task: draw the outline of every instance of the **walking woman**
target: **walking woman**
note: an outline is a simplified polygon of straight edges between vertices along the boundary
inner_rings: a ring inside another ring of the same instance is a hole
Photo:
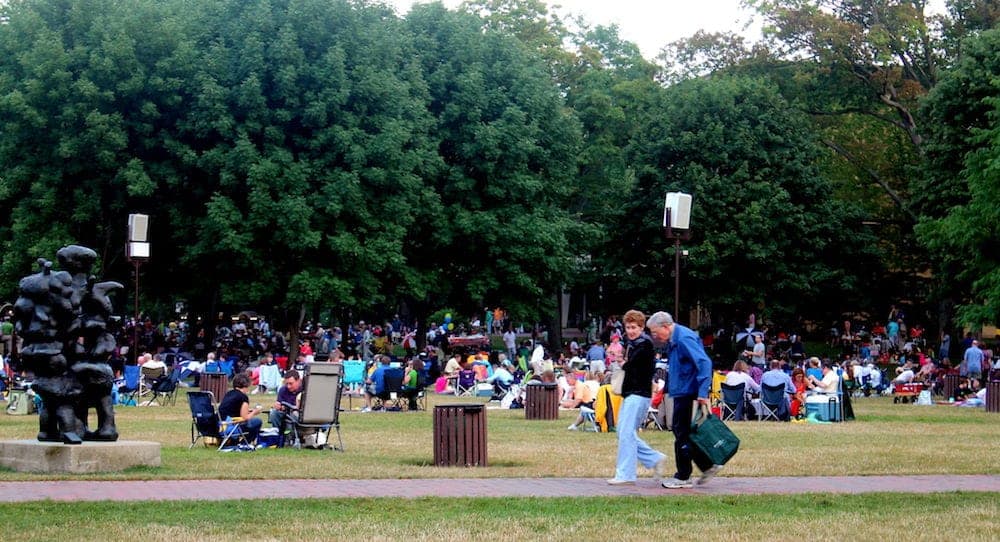
[[[622,389],[623,400],[620,407],[617,426],[618,448],[615,476],[607,482],[612,485],[633,485],[637,477],[637,463],[655,471],[657,478],[662,478],[666,462],[666,455],[652,448],[636,433],[647,414],[650,405],[652,383],[655,367],[653,341],[644,332],[646,318],[644,314],[636,310],[630,310],[624,315],[625,333],[625,354],[622,361],[622,369],[625,373]]]

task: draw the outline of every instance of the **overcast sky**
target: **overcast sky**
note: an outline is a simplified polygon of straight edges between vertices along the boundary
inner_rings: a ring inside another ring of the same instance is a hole
[[[582,15],[592,26],[617,24],[622,37],[637,44],[646,58],[653,59],[665,44],[690,36],[701,29],[711,32],[730,31],[741,34],[751,41],[759,39],[761,26],[759,19],[747,28],[747,23],[752,21],[754,15],[749,11],[741,9],[739,0],[545,0],[548,5],[561,5],[560,14],[571,14]],[[411,5],[426,0],[389,0],[401,15],[406,13]],[[943,13],[944,0],[930,0],[928,4],[933,12]],[[460,4],[462,0],[442,0],[447,7],[454,8]]]
[[[550,5],[561,5],[560,14],[581,14],[592,26],[618,24],[622,37],[637,44],[646,58],[653,58],[665,44],[691,35],[700,29],[717,32],[728,31],[742,33],[754,39],[759,33],[758,26],[744,32],[742,27],[750,18],[750,13],[740,9],[739,0],[563,0],[546,2]],[[401,14],[405,14],[411,5],[422,0],[390,0]],[[460,4],[462,0],[443,0],[444,5],[454,8]]]

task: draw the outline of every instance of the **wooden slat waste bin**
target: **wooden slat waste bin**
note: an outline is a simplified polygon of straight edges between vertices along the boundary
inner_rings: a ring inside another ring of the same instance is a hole
[[[945,374],[943,382],[943,394],[945,399],[953,397],[955,391],[958,387],[960,378],[958,374]]]
[[[985,400],[987,412],[1000,413],[1000,380],[992,380],[986,384],[986,398]]]
[[[433,422],[434,440],[434,463],[438,466],[487,466],[487,445],[486,410],[484,404],[448,404],[435,406]]]
[[[214,401],[217,405],[221,401],[222,397],[227,393],[229,386],[227,374],[220,372],[218,373],[204,373],[200,375],[199,382],[199,388],[203,391],[208,391],[212,393]]]
[[[525,398],[525,415],[527,420],[553,420],[558,418],[559,398],[559,392],[558,385],[554,383],[546,383],[544,384],[529,384],[525,386],[526,393]]]

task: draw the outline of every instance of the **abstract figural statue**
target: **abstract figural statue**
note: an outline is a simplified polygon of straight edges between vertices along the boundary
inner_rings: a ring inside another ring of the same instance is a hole
[[[33,390],[41,397],[38,440],[78,444],[85,440],[115,442],[118,438],[111,395],[114,377],[108,361],[116,346],[115,338],[106,329],[112,309],[109,293],[124,287],[118,282],[96,282],[90,271],[97,258],[97,253],[86,247],[71,245],[57,251],[57,260],[61,270],[53,271],[51,261],[39,259],[39,271],[22,279],[19,284],[19,296],[14,306],[15,330],[24,341],[20,351],[23,367],[34,374]],[[97,420],[96,430],[88,430],[87,420],[90,407],[96,408]]]

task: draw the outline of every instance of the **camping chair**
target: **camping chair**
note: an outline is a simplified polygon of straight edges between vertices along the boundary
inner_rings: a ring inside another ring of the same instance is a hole
[[[643,430],[647,429],[651,425],[652,425],[661,431],[665,430],[664,426],[661,423],[659,417],[659,409],[652,406],[648,408],[646,417],[641,425]]]
[[[231,356],[226,359],[218,361],[219,370],[227,375],[227,377],[232,378],[234,374],[234,369],[236,362],[239,358],[235,356]]]
[[[458,374],[455,385],[455,396],[474,396],[476,393],[476,375],[474,371],[470,369],[463,369],[458,372]]]
[[[344,451],[340,428],[339,417],[344,367],[341,363],[316,362],[305,365],[300,406],[297,411],[297,418],[289,419],[293,434],[293,441],[296,448],[304,446],[311,447],[331,448],[335,450]],[[336,430],[338,445],[330,446],[330,429]]]
[[[404,374],[404,369],[396,367],[385,368],[383,389],[376,396],[376,407],[382,407],[386,410],[403,410],[404,388],[403,384]]]
[[[173,405],[176,403],[176,395],[178,384],[180,381],[181,369],[179,366],[175,366],[168,376],[159,378],[152,382],[149,387],[151,395],[145,406],[149,406],[161,396],[163,399],[162,405],[170,404]]]
[[[353,410],[352,401],[353,396],[364,396],[365,366],[365,362],[361,360],[347,360],[343,362],[344,376],[342,382],[347,388],[346,393],[349,400],[349,409]]]
[[[746,384],[742,383],[738,385],[730,385],[723,383],[721,385],[721,419],[724,421],[740,421],[745,420],[745,392]]]
[[[763,384],[761,388],[761,420],[789,421],[789,407],[784,385],[780,385],[772,386]]]
[[[134,406],[138,404],[138,400],[141,389],[141,368],[137,365],[126,365],[124,368],[124,384],[118,388],[120,404]]]
[[[280,370],[276,364],[272,364],[268,365],[261,365],[259,368],[259,378],[258,389],[263,392],[267,393],[270,392],[272,393],[277,391],[281,384],[282,379]]]
[[[228,451],[233,450],[250,451],[254,449],[247,441],[244,433],[240,424],[241,419],[228,419],[224,421],[220,420],[214,404],[214,398],[212,392],[188,392],[188,399],[192,417],[190,449],[194,447],[198,439],[202,439],[206,446],[218,444],[217,451]]]
[[[152,389],[155,383],[162,378],[167,376],[167,368],[149,368],[140,366],[141,379],[141,383],[139,395],[140,397],[149,395],[153,393]]]

